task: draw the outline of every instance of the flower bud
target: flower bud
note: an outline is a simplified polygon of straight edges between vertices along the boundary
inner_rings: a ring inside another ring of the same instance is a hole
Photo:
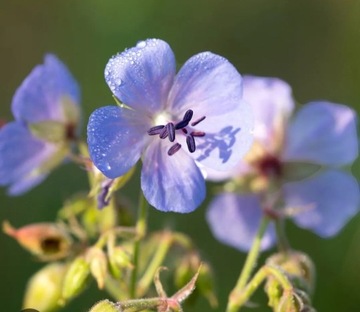
[[[66,257],[69,253],[72,242],[71,238],[66,231],[59,226],[53,223],[38,223],[27,225],[18,229],[13,228],[6,220],[3,224],[3,231],[8,235],[14,238],[23,247],[44,261],[60,259]]]
[[[76,296],[84,289],[88,282],[90,274],[90,267],[89,263],[85,260],[83,256],[78,256],[69,266],[64,278],[61,297],[61,304],[65,304],[69,300]]]
[[[127,253],[125,249],[120,246],[116,246],[110,251],[109,249],[109,262],[112,273],[118,272],[119,270],[126,269],[132,269],[133,267],[131,256]]]
[[[296,299],[298,298],[294,296],[289,294],[290,295],[284,295],[282,296],[278,305],[276,311],[281,312],[302,312],[303,305]]]
[[[121,311],[119,307],[114,303],[106,299],[104,300],[102,300],[95,304],[88,312],[119,312]]]
[[[216,296],[214,292],[214,278],[212,270],[209,264],[205,262],[202,262],[201,268],[199,272],[199,275],[197,281],[197,289],[199,290],[200,294],[204,295],[207,299],[212,307],[216,307],[218,304]]]
[[[86,260],[90,265],[90,271],[97,283],[99,289],[103,289],[105,283],[105,279],[107,274],[107,259],[105,254],[102,249],[95,247],[91,247],[93,248],[88,249],[86,253]]]
[[[300,290],[295,290],[295,292],[287,294],[284,293],[284,294],[281,298],[278,306],[277,307],[276,311],[283,312],[315,312],[315,310],[311,307],[310,302],[308,295],[304,292]]]
[[[201,265],[201,268],[198,274],[197,281],[197,286],[193,298],[195,299],[196,295],[200,294],[206,297],[212,307],[217,306],[217,299],[214,293],[214,285],[213,276],[211,268],[209,264],[201,261],[197,253],[191,253],[180,262],[175,271],[174,282],[177,288],[184,286],[194,275],[198,270]]]
[[[275,254],[268,258],[267,263],[271,265],[279,266],[289,277],[294,287],[301,289],[310,294],[312,293],[314,287],[315,273],[315,267],[311,259],[304,253],[297,251],[293,251],[286,253],[279,253]]]
[[[63,280],[64,274],[66,270],[66,266],[61,263],[51,263],[44,267],[39,271],[32,276],[27,285],[23,304],[23,308],[31,308],[36,309],[42,312],[53,311],[58,305],[58,301],[61,295],[61,287]]]

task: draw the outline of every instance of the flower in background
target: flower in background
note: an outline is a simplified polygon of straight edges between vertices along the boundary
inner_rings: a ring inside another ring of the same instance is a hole
[[[12,103],[12,111],[16,121],[5,124],[0,130],[0,185],[9,186],[8,193],[12,195],[19,195],[27,191],[43,181],[53,168],[60,164],[69,153],[70,143],[75,140],[79,129],[80,110],[79,106],[80,96],[78,85],[66,67],[53,55],[46,55],[44,64],[36,66],[19,87],[14,95]]]
[[[88,141],[91,158],[98,169],[107,177],[113,179],[126,173],[142,157],[141,187],[148,202],[160,211],[190,212],[200,205],[205,196],[205,181],[197,164],[201,164],[202,169],[213,168],[220,170],[231,170],[250,147],[252,140],[252,115],[248,106],[242,100],[242,78],[235,68],[224,58],[209,52],[200,53],[190,58],[176,75],[176,66],[174,54],[166,42],[155,38],[139,42],[136,46],[111,58],[105,69],[105,79],[114,95],[125,105],[102,107],[91,114],[88,126]]]
[[[359,186],[354,177],[340,168],[346,165],[351,165],[358,155],[358,142],[356,130],[356,113],[349,107],[324,101],[317,101],[306,104],[291,118],[294,108],[294,103],[290,87],[280,79],[244,76],[244,100],[248,101],[253,108],[255,118],[254,145],[243,161],[240,161],[235,170],[225,172],[212,172],[209,177],[214,180],[233,179],[226,185],[227,191],[216,196],[210,204],[207,214],[207,218],[214,236],[224,243],[244,251],[250,248],[261,218],[264,212],[281,216],[290,215],[298,226],[308,229],[325,238],[336,235],[348,221],[359,209]],[[275,242],[274,228],[270,226],[262,242],[262,249],[270,248]],[[283,209],[271,211],[272,207],[264,196],[265,193],[279,196]],[[238,192],[240,185],[247,185],[247,191]]]

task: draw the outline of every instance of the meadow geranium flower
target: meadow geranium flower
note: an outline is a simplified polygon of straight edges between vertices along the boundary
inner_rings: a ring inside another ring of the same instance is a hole
[[[323,101],[313,102],[303,105],[293,117],[294,103],[289,85],[279,79],[244,76],[244,100],[248,101],[254,110],[255,121],[254,132],[254,144],[244,161],[240,161],[235,170],[224,173],[213,172],[209,175],[213,180],[232,179],[233,183],[228,184],[228,191],[220,194],[211,202],[207,215],[207,219],[214,234],[220,241],[244,251],[249,249],[264,211],[270,208],[264,200],[264,192],[278,188],[278,194],[283,202],[283,210],[271,212],[283,216],[290,215],[298,226],[308,229],[325,238],[335,235],[359,209],[359,186],[354,177],[339,168],[351,164],[358,157],[358,147],[356,129],[356,113],[347,106]],[[266,233],[262,242],[262,249],[270,248],[275,242],[274,228],[271,226]],[[249,190],[242,193],[237,192],[237,186],[247,180]]]
[[[8,193],[12,195],[20,195],[40,183],[56,165],[62,162],[69,152],[70,144],[76,137],[80,115],[79,102],[80,98],[78,85],[64,64],[53,55],[46,55],[44,63],[35,67],[16,91],[12,103],[12,111],[16,121],[5,124],[0,130],[0,185],[9,186]]]
[[[235,68],[224,58],[209,52],[200,53],[190,58],[176,75],[176,66],[174,54],[166,42],[155,38],[139,42],[136,46],[111,58],[105,69],[105,79],[114,95],[125,105],[101,107],[91,115],[88,126],[88,141],[91,158],[98,169],[107,177],[113,179],[126,173],[141,157],[143,165],[141,175],[141,187],[146,198],[151,205],[161,211],[190,212],[200,205],[205,196],[205,182],[198,164],[205,170],[210,167],[219,170],[228,170],[234,166],[251,145],[252,116],[249,107],[242,100],[242,78]]]

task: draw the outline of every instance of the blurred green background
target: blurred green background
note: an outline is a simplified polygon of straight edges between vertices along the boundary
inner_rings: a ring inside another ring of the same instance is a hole
[[[324,99],[349,105],[360,111],[360,2],[356,0],[301,0],[230,0],[226,1],[212,0],[104,0],[40,1],[0,0],[0,118],[12,121],[10,105],[14,91],[33,67],[42,62],[44,53],[53,52],[66,63],[82,87],[84,118],[84,128],[89,114],[97,107],[113,103],[110,91],[104,81],[103,70],[110,56],[133,45],[139,40],[154,37],[166,40],[174,50],[179,64],[183,63],[195,53],[208,50],[224,56],[232,62],[242,74],[280,77],[290,83],[297,100],[301,103],[316,99]],[[313,234],[296,228],[289,221],[287,228],[293,247],[309,253],[316,264],[318,274],[314,304],[318,311],[359,311],[360,259],[360,216],[356,216],[337,237],[324,241]],[[87,189],[85,173],[70,164],[58,169],[40,186],[21,197],[13,198],[7,197],[4,188],[0,190],[0,218],[10,220],[16,227],[29,223],[52,220],[65,199],[77,191]],[[151,209],[149,220],[151,229],[160,229],[166,226],[189,233],[214,268],[220,305],[217,311],[224,311],[228,294],[235,282],[244,260],[243,254],[214,240],[204,219],[206,203],[194,213],[187,215],[163,214]],[[0,311],[20,311],[23,293],[28,277],[42,266],[11,239],[0,233]],[[104,297],[92,288],[63,311],[85,311],[98,299]],[[185,311],[210,311],[206,301],[202,299]],[[137,201],[136,184],[132,182],[129,194],[131,199]],[[264,293],[260,290],[252,302],[265,303]],[[358,160],[352,171],[359,177],[360,164]],[[253,311],[270,311],[263,304]]]

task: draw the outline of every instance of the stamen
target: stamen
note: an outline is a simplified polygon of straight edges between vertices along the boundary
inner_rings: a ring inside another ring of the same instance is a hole
[[[193,111],[190,109],[186,111],[184,115],[183,120],[186,121],[190,122],[190,119],[191,121],[193,115]]]
[[[203,137],[205,136],[205,132],[199,131],[192,131],[190,134],[191,136],[196,137]]]
[[[164,127],[161,131],[159,135],[160,139],[164,139],[168,137],[168,132],[167,127]]]
[[[204,116],[199,119],[191,123],[191,126],[194,126],[198,124],[203,121],[206,117],[207,116]]]
[[[176,152],[180,150],[181,146],[181,144],[177,143],[175,143],[168,151],[168,155],[171,156],[175,154]]]
[[[184,115],[183,120],[179,122],[175,125],[175,129],[181,129],[187,126],[192,118],[193,114],[193,111],[189,109],[189,110],[186,111]]]
[[[188,151],[189,149],[190,153],[193,153],[196,149],[195,140],[193,136],[192,135],[188,135],[186,138],[186,142],[188,147]]]
[[[173,142],[175,139],[175,128],[174,124],[170,122],[170,123],[167,124],[166,127],[169,137],[170,142]]]
[[[161,133],[162,132],[161,130],[166,126],[162,125],[157,125],[159,126],[155,126],[149,129],[147,132],[149,135],[157,135]]]

